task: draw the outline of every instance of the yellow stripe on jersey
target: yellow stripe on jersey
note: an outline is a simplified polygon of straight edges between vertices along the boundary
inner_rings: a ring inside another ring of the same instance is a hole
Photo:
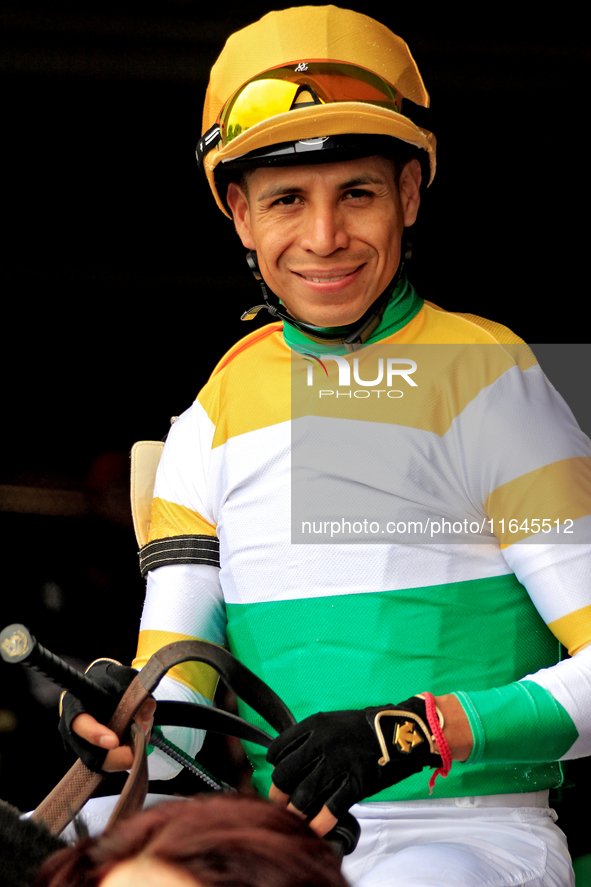
[[[468,313],[454,312],[450,312],[452,316],[463,319],[469,323],[476,326],[492,336],[493,340],[503,345],[512,344],[525,344],[523,340],[506,327],[496,322]],[[440,312],[449,313],[432,303],[428,302],[427,304],[435,310]]]
[[[558,639],[567,649],[572,657],[584,647],[591,643],[591,605],[590,605],[574,611],[550,623],[548,627]]]
[[[492,341],[448,344],[398,343],[394,335],[391,340],[368,346],[352,354],[336,356],[322,355],[315,366],[303,355],[294,354],[292,369],[292,419],[310,416],[378,423],[390,426],[411,428],[444,436],[453,422],[480,393],[496,383],[509,371],[518,375],[538,363],[526,344],[501,345]]]
[[[208,384],[199,394],[198,401],[216,427],[212,448],[225,444],[228,439],[290,420],[290,371],[291,354],[280,329],[272,331],[257,348],[253,347],[259,340],[252,336],[235,345],[235,353],[230,361],[221,363]],[[222,393],[225,404],[231,406],[219,417],[219,400]]]
[[[186,507],[155,496],[152,505],[152,514],[149,535],[149,541],[184,535],[199,535],[216,536],[216,528],[196,512]]]
[[[382,341],[403,342],[415,342],[419,344],[482,344],[525,345],[523,341],[505,326],[475,315],[449,312],[426,300],[423,308],[405,327],[389,339]]]
[[[485,509],[493,521],[494,532],[503,548],[537,534],[541,540],[546,541],[545,530],[557,529],[555,521],[559,521],[561,528],[565,521],[573,521],[589,514],[589,503],[591,496],[591,457],[582,456],[560,460],[536,469],[500,486],[490,494],[485,504]],[[536,521],[532,531],[532,520]]]
[[[218,674],[214,669],[204,663],[196,662],[185,662],[170,669],[166,675],[200,693],[209,700],[213,700],[218,680]],[[144,667],[150,657],[162,647],[174,642],[201,639],[179,633],[155,630],[143,630],[139,633],[137,653],[131,667],[140,669]]]
[[[291,378],[295,379],[298,389],[298,365],[294,366],[295,376],[291,375],[289,369],[292,356],[299,362],[299,373],[305,374],[309,365],[305,358],[290,350],[284,340],[280,324],[272,324],[241,339],[217,365],[207,385],[197,398],[215,427],[212,448],[224,445],[230,438],[279,424],[320,410],[319,414],[358,420],[392,423],[392,413],[383,407],[385,399],[358,399],[354,404],[360,415],[343,414],[344,401],[335,397],[331,405],[326,398],[311,408],[302,403],[298,393],[293,404]],[[350,363],[355,357],[368,364],[376,349],[404,345],[406,350],[423,345],[439,345],[442,349],[461,348],[461,365],[451,365],[449,357],[444,359],[451,384],[458,394],[453,410],[426,410],[423,398],[407,398],[398,402],[395,423],[443,434],[451,422],[483,387],[491,384],[505,371],[515,364],[523,371],[538,363],[531,351],[518,337],[499,324],[471,315],[452,314],[427,303],[403,329],[376,345],[369,345],[353,355],[345,355]],[[432,380],[439,378],[437,364],[445,353],[437,348],[428,359],[429,350],[418,347],[416,353],[420,358],[424,378],[429,372]],[[482,354],[476,348],[471,360],[469,345],[498,346],[492,361],[482,361]],[[226,406],[223,416],[218,415],[221,396]],[[302,397],[311,392],[304,379]],[[338,354],[344,349],[334,346]],[[369,370],[365,378],[373,378]]]
[[[243,351],[258,343],[260,341],[277,332],[281,333],[283,329],[283,321],[271,323],[250,333],[243,337],[234,345],[230,348],[214,368],[211,375],[213,377],[222,370]]]

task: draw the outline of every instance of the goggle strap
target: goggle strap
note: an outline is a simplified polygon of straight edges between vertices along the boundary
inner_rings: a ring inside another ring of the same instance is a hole
[[[196,156],[199,167],[202,168],[203,159],[208,152],[221,140],[221,131],[220,126],[217,122],[205,132],[198,141],[196,149]]]

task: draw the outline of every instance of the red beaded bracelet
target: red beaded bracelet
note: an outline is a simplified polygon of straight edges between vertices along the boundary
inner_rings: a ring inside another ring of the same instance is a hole
[[[434,697],[431,693],[426,692],[421,694],[425,698],[427,720],[433,736],[437,744],[439,753],[442,759],[442,766],[434,771],[429,781],[430,793],[432,793],[435,783],[436,778],[440,775],[445,778],[451,770],[452,762],[451,752],[442,730]]]

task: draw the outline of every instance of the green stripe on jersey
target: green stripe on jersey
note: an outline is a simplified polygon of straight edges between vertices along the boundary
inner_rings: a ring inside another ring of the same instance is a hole
[[[533,606],[526,591],[512,573],[504,576],[418,588],[249,604],[226,604],[230,650],[279,694],[299,720],[318,711],[366,707],[402,701],[415,693],[428,690],[437,695],[458,690],[482,690],[505,685],[558,661],[559,645]],[[556,764],[518,765],[455,764],[447,780],[438,779],[432,797],[442,797],[539,790],[559,783],[560,770]],[[402,800],[428,797],[428,774],[419,774],[375,796],[373,800]],[[262,794],[269,790],[271,768],[264,760],[264,752],[252,745],[247,749],[255,770],[254,784]],[[260,717],[241,703],[241,714],[260,726],[267,727]]]
[[[578,738],[578,732],[572,720],[564,708],[548,690],[532,681],[521,681],[502,687],[468,693],[460,692],[456,693],[468,716],[475,742],[469,762],[508,762],[557,760],[563,756]]]

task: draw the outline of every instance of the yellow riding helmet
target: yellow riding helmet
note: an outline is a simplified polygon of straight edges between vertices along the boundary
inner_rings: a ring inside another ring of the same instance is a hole
[[[219,164],[237,165],[249,156],[253,165],[265,163],[318,162],[325,144],[338,145],[333,136],[391,136],[427,152],[430,172],[429,185],[435,173],[436,140],[433,134],[402,114],[403,98],[428,109],[429,97],[407,44],[383,25],[361,13],[332,6],[303,6],[272,12],[231,36],[212,69],[204,106],[202,135],[197,147],[197,159],[204,170],[219,208],[229,216],[215,179],[215,171]]]

